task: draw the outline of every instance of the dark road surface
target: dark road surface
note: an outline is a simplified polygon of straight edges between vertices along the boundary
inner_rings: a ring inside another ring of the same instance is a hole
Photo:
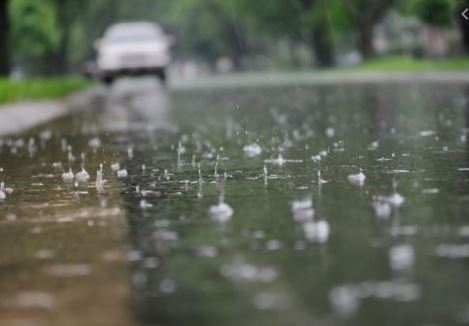
[[[21,314],[48,324],[55,309],[93,318],[97,315],[110,316],[116,313],[107,299],[118,300],[143,325],[457,325],[469,323],[469,283],[467,261],[469,257],[469,151],[465,136],[469,131],[469,85],[407,82],[371,84],[311,85],[304,84],[169,91],[152,80],[120,80],[88,109],[18,136],[0,138],[0,181],[4,181],[6,197],[0,205],[0,314],[17,321]],[[62,181],[62,174],[71,168],[75,173],[81,170],[81,153],[85,154],[84,168],[91,174],[88,182]],[[126,283],[126,266],[130,266],[133,295],[112,285]],[[65,296],[59,287],[70,279],[84,284]],[[75,307],[89,296],[100,297],[93,307]],[[102,163],[105,183],[96,185],[96,172]],[[42,237],[38,244],[35,238],[39,232],[53,235]],[[114,316],[125,325],[127,317]]]

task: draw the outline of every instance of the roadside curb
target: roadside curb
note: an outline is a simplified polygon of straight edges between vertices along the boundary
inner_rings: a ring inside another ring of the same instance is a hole
[[[428,72],[355,72],[350,71],[336,72],[326,72],[318,71],[316,72],[288,72],[272,73],[268,72],[262,73],[237,73],[230,75],[223,75],[203,76],[195,79],[183,80],[170,85],[172,89],[182,91],[188,91],[202,89],[219,89],[236,87],[241,88],[260,86],[311,85],[311,86],[324,85],[364,84],[397,83],[469,83],[469,72],[438,71]]]

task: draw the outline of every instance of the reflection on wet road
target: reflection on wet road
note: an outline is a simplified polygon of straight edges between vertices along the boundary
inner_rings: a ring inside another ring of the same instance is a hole
[[[170,93],[152,81],[123,81],[106,91],[96,108],[17,137],[2,139],[0,161],[4,170],[0,177],[13,190],[0,205],[4,226],[15,220],[27,221],[34,229],[43,223],[58,225],[55,215],[75,221],[81,218],[70,211],[91,212],[84,220],[99,224],[107,221],[117,209],[127,216],[130,247],[125,260],[131,263],[136,315],[143,325],[387,325],[464,324],[468,322],[469,286],[466,261],[469,256],[468,237],[469,160],[466,135],[469,130],[469,90],[466,86],[417,83],[333,85],[293,85],[249,88],[184,90]],[[80,171],[82,151],[85,155],[84,167],[92,177],[85,183],[63,182],[60,175],[71,167],[74,172]],[[74,277],[87,270],[77,260],[72,266],[45,265],[52,280],[58,273]],[[102,162],[105,182],[96,186],[95,175]],[[19,268],[12,258],[0,262]],[[58,243],[44,249],[55,250]]]
[[[122,79],[117,81],[113,87],[104,91],[103,107],[104,111],[99,117],[99,125],[109,131],[120,131],[122,132],[134,129],[137,130],[142,129],[149,130],[171,128],[169,121],[169,102],[167,89],[159,84],[157,80],[153,78],[141,78],[139,79]]]

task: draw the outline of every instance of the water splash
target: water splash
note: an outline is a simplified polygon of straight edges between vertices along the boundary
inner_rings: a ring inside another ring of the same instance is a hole
[[[126,169],[122,169],[118,171],[117,172],[117,177],[120,178],[126,178],[128,175],[128,171]]]
[[[417,300],[421,294],[421,289],[417,284],[399,280],[391,280],[393,281],[370,282],[366,282],[354,284],[341,285],[332,289],[329,294],[329,300],[338,313],[342,315],[350,315],[355,313],[359,308],[363,299],[371,298],[401,302],[409,302]]]
[[[114,163],[113,162],[110,166],[111,170],[114,172],[116,172],[120,170],[120,163],[118,162]]]
[[[219,159],[219,155],[217,155],[216,160],[214,166],[214,175],[213,175],[217,180],[219,177],[218,169]]]
[[[268,266],[262,267],[251,264],[244,262],[242,259],[238,258],[233,261],[227,264],[222,267],[221,272],[222,276],[233,282],[246,282],[271,283],[279,276],[279,272],[273,267]]]
[[[249,157],[254,157],[260,155],[262,152],[262,148],[257,143],[254,143],[246,145],[243,148],[244,153]]]
[[[62,173],[61,177],[64,182],[72,182],[74,179],[74,174],[71,168],[70,167],[68,172],[66,172]]]
[[[387,197],[386,199],[389,203],[395,207],[400,207],[405,202],[405,198],[397,192],[397,182],[394,178],[392,183],[393,189],[393,193],[392,195]]]
[[[212,220],[223,223],[224,222],[226,222],[230,220],[234,212],[231,206],[230,206],[224,202],[224,192],[223,187],[220,193],[219,202],[217,205],[213,205],[210,207],[208,212]]]
[[[392,212],[392,208],[389,202],[383,198],[379,196],[375,196],[373,199],[372,205],[376,216],[381,219],[386,219],[390,217]]]
[[[198,181],[199,183],[203,183],[204,181],[202,175],[201,166],[200,161],[198,164],[197,162],[198,177]]]
[[[305,236],[307,240],[314,242],[324,243],[328,240],[330,233],[330,227],[328,222],[324,220],[315,221],[307,221],[302,224],[303,231]]]
[[[95,185],[98,192],[102,192],[104,187],[104,185],[106,182],[106,180],[104,178],[103,168],[103,164],[101,162],[100,167],[101,168],[97,171],[96,176],[96,181]]]
[[[412,246],[408,244],[403,244],[396,246],[392,247],[389,251],[389,255],[390,265],[392,269],[397,270],[407,270],[412,268],[415,260],[415,254]]]
[[[6,194],[4,190],[4,182],[0,182],[0,200],[2,200],[6,199]]]
[[[318,185],[320,185],[328,183],[328,181],[324,179],[323,180],[321,176],[321,172],[319,169],[317,172],[317,181]]]
[[[4,171],[2,167],[0,167],[0,200],[2,200],[6,199],[6,196],[4,182],[1,177]]]
[[[177,166],[180,167],[181,165],[181,155],[186,153],[186,148],[183,146],[181,141],[178,142],[177,153]]]
[[[366,177],[361,167],[359,170],[359,173],[350,175],[347,178],[349,182],[355,185],[361,186],[364,185],[364,184]]]
[[[90,176],[88,172],[86,171],[84,167],[85,163],[85,155],[83,152],[81,155],[82,160],[81,167],[81,171],[77,173],[75,177],[77,182],[87,182],[90,178]]]
[[[100,139],[97,137],[95,137],[89,140],[88,144],[93,150],[97,150],[101,145],[102,144]]]

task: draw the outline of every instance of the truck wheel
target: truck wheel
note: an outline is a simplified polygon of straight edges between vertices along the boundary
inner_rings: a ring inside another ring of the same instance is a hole
[[[156,73],[157,78],[162,82],[160,83],[166,84],[167,80],[166,70],[164,69],[158,69],[156,72]]]
[[[101,79],[102,82],[107,86],[111,86],[114,81],[114,77],[112,76],[103,76]]]

